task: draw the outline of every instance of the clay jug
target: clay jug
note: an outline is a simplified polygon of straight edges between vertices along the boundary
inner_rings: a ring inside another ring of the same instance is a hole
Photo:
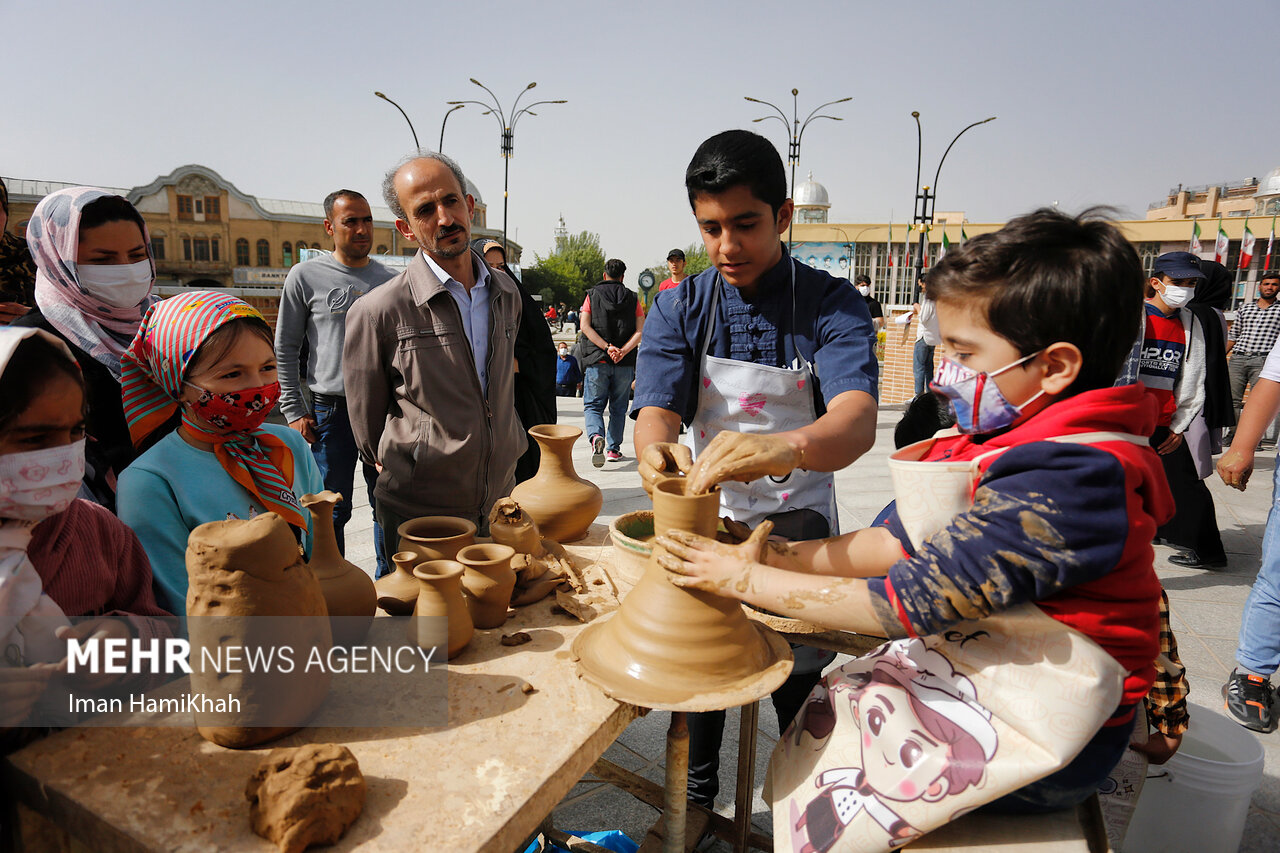
[[[413,569],[424,560],[419,554],[409,551],[393,553],[392,560],[395,567],[393,571],[375,582],[378,606],[392,616],[408,615],[413,612],[419,589],[419,582],[413,574]]]
[[[517,576],[511,567],[511,560],[515,553],[512,547],[493,543],[471,545],[458,552],[458,559],[466,568],[462,583],[472,621],[477,628],[487,629],[499,627],[505,622]]]
[[[417,553],[422,560],[455,559],[458,551],[462,548],[473,543],[477,526],[470,520],[448,516],[422,516],[402,523],[397,530],[399,542],[394,551],[409,551]]]
[[[533,478],[516,486],[511,495],[536,524],[542,536],[558,542],[570,542],[583,538],[602,507],[603,497],[599,488],[576,474],[571,457],[572,446],[582,434],[581,428],[563,425],[541,425],[530,428],[528,432],[539,444],[541,455],[539,469]]]
[[[788,644],[773,630],[747,619],[739,601],[674,586],[657,560],[663,550],[655,544],[640,582],[624,598],[618,611],[606,620],[591,623],[572,644],[581,675],[615,699],[648,708],[679,711],[710,711],[746,704],[775,690],[791,672],[792,658]],[[672,530],[687,530],[710,538],[715,535],[719,509],[719,490],[703,495],[684,495],[684,478],[671,478],[656,485],[653,494],[655,535]]]
[[[189,581],[186,608],[191,649],[191,691],[215,702],[235,698],[237,712],[219,713],[196,709],[194,715],[199,734],[210,741],[228,748],[248,748],[301,728],[326,698],[331,676],[327,668],[306,669],[300,665],[287,672],[280,668],[254,671],[246,667],[206,667],[204,661],[223,660],[222,652],[250,648],[291,648],[299,661],[307,661],[313,652],[325,657],[332,647],[331,628],[320,584],[302,557],[290,526],[275,513],[265,513],[252,519],[210,522],[196,527],[189,536],[185,558]]]
[[[435,560],[418,563],[413,570],[413,575],[418,581],[418,594],[415,602],[414,615],[409,624],[409,640],[424,649],[435,647],[447,650],[447,659],[453,659],[470,641],[474,633],[474,627],[462,592],[461,581],[465,568],[462,564],[452,560]]]
[[[362,643],[368,631],[377,608],[377,595],[373,581],[364,571],[344,558],[338,548],[333,523],[333,509],[343,496],[332,491],[303,495],[300,502],[312,515],[312,550],[309,565],[319,581],[325,598],[332,626],[334,645],[348,647]]]

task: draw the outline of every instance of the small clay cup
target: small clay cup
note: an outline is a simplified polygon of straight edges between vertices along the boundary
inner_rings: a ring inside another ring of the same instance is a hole
[[[402,523],[398,528],[399,544],[396,551],[411,551],[420,555],[423,560],[455,559],[459,550],[473,543],[476,531],[475,523],[466,519],[447,516],[423,516]]]
[[[474,625],[480,629],[498,628],[505,622],[516,580],[516,575],[510,564],[516,552],[510,546],[493,543],[469,545],[458,552],[458,561],[467,567],[463,579],[463,588]]]
[[[418,595],[419,583],[413,573],[414,568],[423,561],[422,555],[412,551],[402,551],[394,554],[391,559],[396,569],[375,582],[378,606],[391,615],[407,615],[413,612]]]
[[[419,563],[412,572],[419,584],[419,592],[409,628],[409,639],[423,649],[435,647],[447,649],[447,659],[453,659],[470,641],[475,631],[461,588],[461,579],[466,567],[454,560],[436,560]]]

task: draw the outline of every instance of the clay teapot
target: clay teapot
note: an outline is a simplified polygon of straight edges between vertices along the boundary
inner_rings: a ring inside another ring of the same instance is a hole
[[[514,550],[509,546],[492,543],[470,545],[458,552],[458,561],[467,568],[462,581],[463,588],[474,625],[480,629],[498,628],[505,622],[517,576],[511,566]]]
[[[542,536],[558,542],[569,542],[584,538],[603,505],[603,497],[599,488],[576,474],[572,460],[572,446],[582,434],[581,428],[564,425],[542,425],[529,428],[528,433],[539,445],[541,453],[539,469],[534,477],[516,486],[511,495],[536,524]]]
[[[328,608],[335,645],[347,647],[360,644],[366,636],[377,608],[377,595],[373,581],[364,571],[344,558],[338,548],[333,522],[333,510],[343,496],[331,490],[318,493],[303,495],[299,503],[312,514],[312,550],[309,565],[319,582]]]
[[[475,541],[476,525],[470,520],[448,516],[423,516],[403,522],[397,529],[399,543],[394,550],[416,552],[422,560],[455,559],[459,550]]]
[[[409,625],[409,640],[424,649],[435,647],[447,649],[447,659],[453,659],[470,641],[474,633],[474,628],[462,590],[461,582],[465,568],[462,564],[452,560],[434,560],[418,563],[412,571],[419,585],[413,616]]]
[[[391,615],[407,615],[413,612],[419,589],[419,582],[413,574],[413,569],[420,563],[424,561],[420,554],[410,551],[401,551],[392,555],[394,570],[375,582],[378,606]]]

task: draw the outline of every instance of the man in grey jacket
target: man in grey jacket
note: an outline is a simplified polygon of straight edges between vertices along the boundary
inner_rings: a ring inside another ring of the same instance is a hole
[[[514,410],[515,337],[522,309],[517,285],[503,271],[492,269],[470,247],[470,224],[475,204],[459,166],[442,154],[426,152],[407,158],[386,174],[383,184],[384,199],[396,216],[396,229],[421,249],[404,272],[354,304],[348,316],[344,371],[352,428],[361,456],[379,469],[375,492],[378,514],[391,554],[398,548],[397,528],[403,521],[425,515],[447,515],[471,519],[485,532],[488,509],[513,488],[515,463],[529,442]]]
[[[344,528],[352,513],[351,500],[358,455],[350,424],[342,368],[347,313],[355,300],[390,279],[395,272],[368,258],[372,245],[373,220],[370,206],[362,194],[344,188],[329,194],[324,201],[325,229],[334,239],[334,253],[294,265],[284,284],[276,330],[275,347],[281,391],[280,409],[292,428],[300,432],[309,443],[327,489],[340,493],[344,498],[336,507],[334,524],[339,549],[344,551]],[[375,512],[375,545],[378,578],[389,571]],[[372,502],[376,471],[366,463],[363,471]],[[304,397],[303,384],[310,390],[311,406]],[[307,363],[300,364],[305,342]]]

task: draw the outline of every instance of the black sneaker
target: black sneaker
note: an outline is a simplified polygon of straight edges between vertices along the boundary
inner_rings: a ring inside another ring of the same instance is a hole
[[[1226,711],[1241,725],[1254,731],[1270,732],[1273,722],[1273,690],[1267,678],[1233,670],[1223,689]]]
[[[592,464],[597,468],[602,468],[605,460],[605,443],[603,435],[592,435],[590,440],[593,453],[592,458]]]

